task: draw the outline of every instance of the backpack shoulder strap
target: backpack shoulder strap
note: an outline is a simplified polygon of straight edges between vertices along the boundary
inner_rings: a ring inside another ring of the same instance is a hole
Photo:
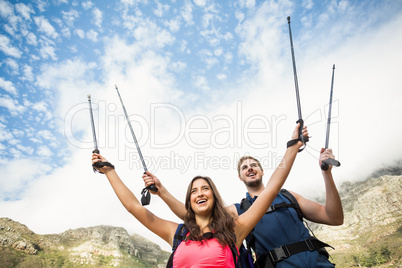
[[[188,233],[188,229],[186,228],[185,224],[179,224],[176,230],[173,240],[172,252],[167,263],[167,266],[165,267],[173,267],[173,260],[174,254],[179,244],[184,240],[187,233]]]
[[[247,198],[243,198],[241,201],[240,205],[240,209],[242,212],[243,213],[247,211],[251,206],[252,204]]]
[[[173,252],[177,249],[178,245],[184,240],[186,235],[187,235],[188,231],[185,225],[186,224],[179,224],[176,231],[173,242],[172,251]]]
[[[296,211],[299,219],[302,221],[303,221],[303,215],[299,205],[296,199],[290,192],[285,189],[281,189],[280,191],[280,195],[281,194],[285,197],[291,202],[292,206]]]
[[[232,255],[234,263],[236,268],[243,268],[240,261],[240,256],[237,248],[235,244],[234,244],[230,246],[230,248]]]

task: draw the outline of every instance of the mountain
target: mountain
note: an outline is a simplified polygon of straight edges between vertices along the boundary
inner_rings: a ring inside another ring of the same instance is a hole
[[[44,235],[35,234],[24,225],[7,218],[0,218],[0,267],[4,268],[11,267],[165,267],[165,262],[169,257],[170,253],[161,250],[159,246],[138,235],[129,235],[125,229],[119,227],[105,226],[99,226],[87,228],[81,228],[73,230],[68,230],[60,234]]]
[[[363,182],[351,183],[344,183],[340,188],[340,194],[344,211],[344,224],[340,226],[330,226],[308,223],[315,235],[321,240],[333,246],[336,250],[328,249],[332,257],[332,261],[340,267],[387,267],[390,265],[397,267],[401,267],[402,247],[402,198],[401,194],[402,186],[402,176],[383,175],[379,177],[373,177]],[[383,170],[374,174],[380,175],[384,173]]]
[[[328,251],[337,267],[401,267],[402,249],[402,214],[401,201],[402,175],[383,175],[391,169],[384,169],[374,174],[379,177],[373,177],[365,181],[353,183],[345,183],[339,188],[344,210],[345,219],[343,226],[330,226],[308,223],[311,229],[319,239],[333,246],[335,250],[329,248]],[[24,225],[7,218],[0,218],[0,268],[17,267],[123,267],[164,267],[170,253],[161,250],[159,246],[138,235],[129,235],[125,229],[111,226],[100,226],[68,230],[60,234],[44,235],[35,234]]]

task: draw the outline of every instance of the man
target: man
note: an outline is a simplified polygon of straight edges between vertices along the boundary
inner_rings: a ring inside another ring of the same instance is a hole
[[[327,245],[311,237],[308,230],[303,223],[298,214],[298,209],[284,206],[284,204],[291,204],[287,197],[281,192],[272,203],[271,210],[267,212],[256,226],[252,234],[246,239],[250,247],[252,247],[258,257],[258,263],[270,262],[272,266],[264,266],[268,267],[335,267],[328,260],[326,251],[321,248]],[[330,225],[339,225],[343,224],[343,211],[341,201],[331,173],[332,166],[327,170],[322,172],[325,184],[326,192],[326,200],[325,205],[309,200],[294,192],[290,192],[296,200],[303,217],[313,222]],[[245,156],[240,159],[238,163],[238,174],[240,179],[245,185],[248,191],[246,197],[242,203],[248,202],[252,204],[261,192],[265,188],[262,182],[264,172],[259,161],[253,157]],[[334,158],[331,149],[321,149],[319,163],[319,167],[326,158]],[[228,207],[233,214],[237,215],[243,213],[244,211],[240,204],[235,204]]]
[[[298,209],[283,204],[291,204],[284,193],[280,193],[275,199],[270,210],[266,213],[254,229],[250,236],[246,239],[249,243],[249,255],[258,257],[259,267],[335,267],[328,260],[324,246],[329,246],[320,241],[310,237],[309,232],[298,215]],[[296,193],[291,192],[298,204],[303,217],[313,222],[331,225],[341,225],[343,221],[343,210],[339,195],[331,173],[332,166],[326,171],[322,171],[326,190],[326,201],[325,205],[309,200]],[[262,181],[264,172],[259,161],[253,157],[247,156],[240,159],[238,165],[238,175],[240,180],[244,182],[248,191],[244,200],[252,204],[265,187]],[[183,204],[170,194],[157,178],[144,179],[145,187],[154,183],[158,189],[157,194],[179,218],[183,219],[186,212]],[[244,208],[239,204],[234,204],[226,207],[235,216],[243,213],[248,208]],[[331,149],[321,149],[319,163],[320,167],[325,158],[334,158]],[[244,267],[250,267],[245,264],[245,249],[242,249],[241,261]],[[308,136],[307,129],[303,129],[303,135]]]

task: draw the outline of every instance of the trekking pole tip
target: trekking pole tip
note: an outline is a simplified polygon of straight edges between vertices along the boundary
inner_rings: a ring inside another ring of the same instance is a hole
[[[89,94],[87,96],[89,101],[90,99],[91,101],[91,95]]]
[[[335,64],[333,64],[333,69],[335,69]]]
[[[288,16],[287,19],[288,23],[290,23],[290,16]]]
[[[115,83],[115,89],[118,89],[117,85]]]

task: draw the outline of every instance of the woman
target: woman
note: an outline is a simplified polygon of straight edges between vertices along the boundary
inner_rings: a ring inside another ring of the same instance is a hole
[[[300,141],[287,149],[281,162],[270,178],[265,189],[251,207],[244,214],[234,218],[227,212],[221,197],[212,180],[207,177],[196,176],[190,183],[187,192],[185,205],[187,212],[184,222],[189,231],[185,241],[181,242],[176,251],[173,260],[173,267],[236,267],[230,247],[234,244],[238,249],[245,238],[267,211],[275,197],[279,192],[289,173],[299,149],[303,145]],[[179,224],[159,218],[140,204],[137,198],[125,185],[112,167],[106,166],[100,168],[94,167],[105,174],[119,199],[127,210],[141,223],[172,246],[174,237]],[[98,154],[93,154],[92,159],[93,165],[98,162],[108,162],[105,158]],[[298,139],[298,124],[292,134],[292,139]],[[303,135],[308,136],[307,131],[303,129]],[[147,171],[147,176],[154,177],[151,173]]]

